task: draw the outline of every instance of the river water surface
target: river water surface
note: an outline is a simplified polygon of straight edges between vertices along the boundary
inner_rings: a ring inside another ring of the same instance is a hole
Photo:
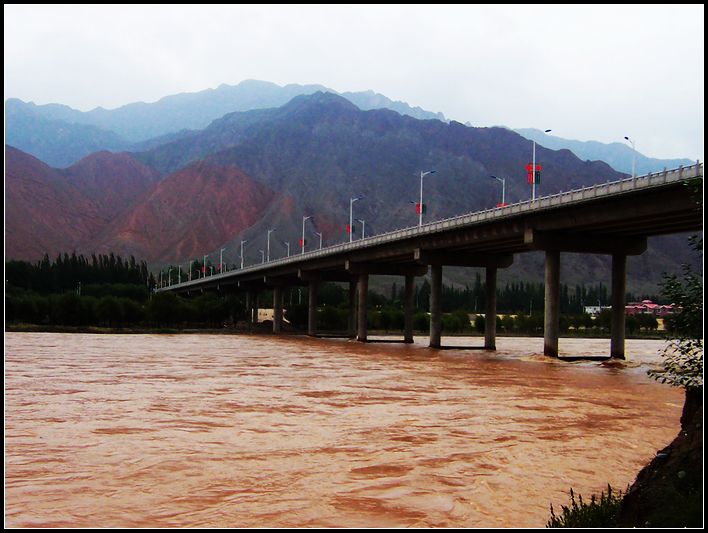
[[[497,338],[498,351],[429,350],[423,337],[413,345],[362,343],[344,340],[242,335],[99,335],[36,333],[5,333],[5,526],[17,527],[545,527],[551,505],[567,504],[569,488],[587,497],[611,486],[624,490],[646,463],[678,434],[683,393],[647,378],[646,370],[659,361],[660,341],[627,341],[627,362],[564,362],[542,357],[543,338]],[[605,355],[609,350],[608,340],[560,339],[561,352],[574,355]],[[447,344],[481,344],[483,340],[455,338]]]

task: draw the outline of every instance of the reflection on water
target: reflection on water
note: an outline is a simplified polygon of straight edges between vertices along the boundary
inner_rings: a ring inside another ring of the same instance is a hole
[[[5,521],[9,527],[403,527],[544,527],[551,504],[567,504],[569,487],[587,496],[611,485],[623,491],[643,465],[678,434],[682,392],[646,378],[646,371],[656,360],[662,341],[627,341],[628,362],[561,362],[542,357],[543,339],[498,338],[498,352],[428,349],[422,337],[413,346],[293,337],[211,335],[104,335],[7,333],[5,343]],[[610,341],[561,339],[561,352],[578,355],[607,354]],[[481,344],[480,339],[446,339],[447,344]]]

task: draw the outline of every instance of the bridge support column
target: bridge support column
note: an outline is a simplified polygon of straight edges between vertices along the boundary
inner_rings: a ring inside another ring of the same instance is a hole
[[[497,271],[496,267],[486,267],[486,303],[485,326],[485,341],[484,348],[490,350],[496,350],[496,346],[495,342],[496,336],[496,287]]]
[[[349,305],[348,328],[348,334],[349,338],[356,338],[357,329],[356,324],[357,315],[356,311],[357,299],[356,300],[357,282],[355,281],[349,281]]]
[[[442,316],[442,307],[441,303],[442,291],[442,265],[437,265],[433,264],[431,267],[431,282],[430,305],[430,339],[429,346],[435,348],[441,348]]]
[[[358,279],[358,297],[357,320],[357,340],[363,342],[367,342],[367,307],[368,285],[368,274],[360,273]]]
[[[247,322],[250,328],[251,327],[257,324],[258,314],[257,291],[254,289],[249,289],[247,293],[247,301],[246,305],[247,309]]]
[[[612,304],[611,327],[611,341],[610,354],[612,358],[625,359],[625,304],[626,282],[626,255],[620,254],[613,254],[612,259],[612,293],[611,298]]]
[[[411,274],[407,274],[405,277],[405,289],[404,312],[404,343],[413,343],[413,316],[415,300],[415,276]]]
[[[277,334],[282,332],[283,320],[283,288],[278,285],[273,288],[273,332]]]
[[[316,280],[309,281],[308,300],[308,336],[316,336],[317,316],[317,289],[319,284]]]
[[[544,310],[544,355],[558,357],[559,323],[560,299],[560,252],[556,250],[549,250],[545,252],[545,287]]]

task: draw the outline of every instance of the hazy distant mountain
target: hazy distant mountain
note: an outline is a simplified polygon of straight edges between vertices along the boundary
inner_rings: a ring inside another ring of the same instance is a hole
[[[546,134],[538,129],[527,128],[513,130],[530,140],[535,140],[537,144],[554,150],[569,149],[581,159],[586,160],[599,160],[604,161],[617,170],[631,175],[632,169],[633,151],[630,145],[626,143],[618,142],[607,144],[596,141],[583,141],[571,140]],[[661,171],[665,168],[669,169],[694,164],[696,162],[689,159],[658,159],[645,156],[638,152],[636,156],[636,174],[640,175],[652,172]]]
[[[234,86],[223,84],[217,88],[191,93],[182,93],[165,97],[153,103],[135,102],[115,109],[109,110],[100,107],[87,112],[82,112],[63,105],[53,104],[44,105],[24,104],[31,107],[37,116],[51,120],[59,120],[69,123],[90,125],[112,131],[130,141],[137,142],[187,129],[201,129],[228,113],[281,106],[296,96],[320,91],[337,92],[320,85],[306,85],[290,84],[282,87],[273,83],[255,80],[246,80]],[[382,95],[367,91],[362,93],[352,92],[343,95],[364,109],[381,108],[390,108],[400,113],[420,118],[431,118],[444,119],[441,113],[431,113],[418,108],[413,108],[403,102],[395,102]]]
[[[291,84],[283,86],[260,80],[247,80],[235,85],[222,84],[215,89],[167,96],[153,103],[136,102],[111,110],[100,107],[85,113],[60,104],[37,105],[12,98],[6,101],[6,143],[32,154],[54,167],[67,166],[94,151],[105,150],[113,151],[130,149],[145,150],[173,140],[191,136],[193,132],[207,128],[212,122],[232,113],[281,107],[296,96],[312,94],[319,91],[339,94],[333,90],[317,84],[305,85]],[[583,160],[600,160],[625,173],[631,173],[632,149],[626,144],[619,143],[605,144],[594,141],[581,142],[547,135],[535,129],[521,129],[516,131],[543,146],[557,150],[563,148],[569,149]],[[435,119],[446,122],[444,114],[424,110],[368,90],[360,92],[343,92],[342,96],[363,110],[390,109],[400,114],[423,120]],[[686,159],[654,159],[637,154],[637,174],[693,163]]]
[[[114,151],[126,149],[131,144],[112,131],[108,131],[92,125],[80,124],[44,116],[34,104],[28,104],[16,99],[8,99],[5,106],[5,143],[15,147],[38,158],[52,167],[63,168],[92,153],[101,150],[110,150]]]
[[[412,107],[407,103],[400,101],[393,101],[381,94],[370,90],[361,92],[346,92],[339,94],[353,103],[362,110],[385,109],[389,109],[403,115],[410,116],[417,119],[424,120],[436,119],[443,121],[447,120],[443,114],[439,112],[435,113],[424,110],[419,107]]]

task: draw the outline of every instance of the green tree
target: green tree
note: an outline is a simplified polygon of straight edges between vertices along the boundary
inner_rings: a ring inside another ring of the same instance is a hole
[[[663,352],[662,369],[649,371],[649,375],[663,383],[667,383],[673,386],[681,386],[687,389],[702,387],[703,383],[703,282],[702,275],[693,271],[690,265],[683,265],[683,278],[673,275],[665,275],[662,294],[675,304],[678,311],[672,318],[672,335]],[[692,248],[700,255],[702,254],[702,238],[694,236],[689,241]]]

